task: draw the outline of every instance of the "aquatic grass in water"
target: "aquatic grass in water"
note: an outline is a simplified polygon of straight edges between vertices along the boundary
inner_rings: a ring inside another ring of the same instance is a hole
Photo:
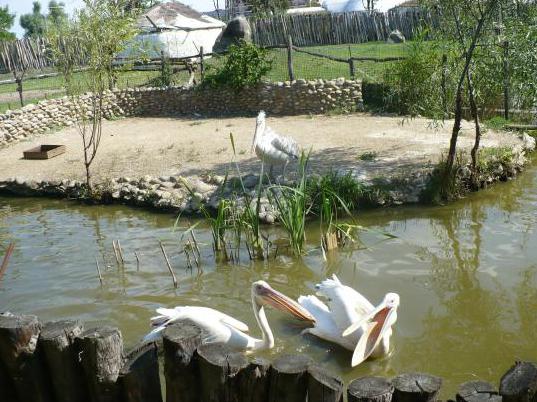
[[[293,187],[281,185],[276,185],[269,187],[268,195],[271,204],[275,206],[278,213],[279,221],[289,237],[289,242],[291,247],[297,255],[301,255],[304,251],[304,247],[306,239],[305,231],[306,217],[308,213],[307,176],[307,167],[309,159],[309,154],[302,153],[299,161],[297,186]]]

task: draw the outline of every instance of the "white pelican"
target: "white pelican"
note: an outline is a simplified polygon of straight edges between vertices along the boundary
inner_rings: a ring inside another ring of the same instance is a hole
[[[317,295],[327,298],[329,307],[314,295],[300,296],[298,300],[300,305],[310,312],[315,319],[314,327],[305,329],[302,333],[309,333],[318,337],[337,344],[347,349],[354,351],[351,364],[353,367],[361,363],[369,357],[379,357],[389,354],[389,343],[392,332],[391,326],[397,321],[397,309],[399,305],[399,296],[395,293],[388,293],[377,307],[373,306],[367,299],[355,290],[342,284],[334,274],[332,279],[326,279],[320,284],[316,285]]]
[[[264,111],[260,111],[256,121],[256,128],[252,145],[252,153],[255,149],[256,156],[266,164],[270,166],[270,174],[272,177],[272,170],[274,165],[283,165],[282,175],[285,176],[285,169],[290,160],[299,159],[299,147],[296,141],[290,137],[281,136],[276,133],[269,127],[266,124]]]
[[[251,293],[253,309],[257,322],[262,332],[262,339],[256,339],[244,333],[248,331],[248,326],[232,317],[211,308],[190,306],[180,306],[173,309],[158,308],[157,312],[161,315],[151,318],[151,325],[155,327],[144,339],[144,341],[153,341],[159,338],[162,332],[168,325],[181,320],[190,320],[202,330],[202,343],[223,343],[238,351],[252,351],[268,349],[274,347],[274,337],[267,320],[264,308],[265,305],[269,305],[279,310],[289,313],[304,321],[314,323],[315,319],[312,315],[293,300],[275,290],[262,280],[252,283]]]

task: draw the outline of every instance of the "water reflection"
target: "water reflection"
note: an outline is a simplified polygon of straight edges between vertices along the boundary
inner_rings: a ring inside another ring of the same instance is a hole
[[[262,278],[291,297],[313,293],[315,283],[334,273],[377,304],[388,290],[399,292],[402,302],[393,341],[394,349],[390,357],[367,363],[355,369],[350,369],[350,353],[316,338],[300,336],[301,328],[277,312],[269,311],[269,319],[277,338],[275,349],[265,353],[270,357],[283,353],[307,353],[347,379],[366,374],[392,375],[405,371],[427,371],[446,378],[444,396],[452,396],[458,382],[476,378],[497,382],[501,374],[516,359],[537,359],[534,336],[537,331],[537,264],[537,214],[537,169],[536,165],[516,181],[500,185],[445,207],[409,208],[365,212],[359,215],[360,222],[371,230],[361,233],[360,242],[342,251],[329,254],[324,262],[318,247],[318,225],[313,223],[308,230],[310,253],[298,260],[282,253],[274,260],[253,264],[245,260],[236,266],[214,261],[208,230],[198,230],[198,241],[203,244],[201,257],[202,275],[187,270],[179,233],[171,231],[175,217],[117,206],[89,207],[66,201],[0,198],[0,244],[15,239],[17,248],[5,278],[0,284],[0,310],[38,314],[43,320],[76,317],[92,324],[112,324],[120,327],[128,344],[133,344],[148,330],[147,323],[155,306],[184,304],[214,306],[248,323],[254,336],[258,335],[249,300],[250,283]],[[163,241],[179,280],[179,289],[174,289],[158,245],[159,240]],[[117,267],[111,245],[118,238],[125,252],[125,267]],[[101,262],[105,285],[100,288],[95,267],[95,257]],[[275,228],[269,228],[269,235],[274,239],[282,234]],[[398,237],[390,240],[380,234],[384,230]],[[141,263],[137,266],[134,251],[138,253]]]

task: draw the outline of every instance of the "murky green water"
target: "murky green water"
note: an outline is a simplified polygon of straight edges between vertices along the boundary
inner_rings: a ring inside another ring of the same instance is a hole
[[[198,240],[206,244],[202,249],[203,274],[199,276],[187,270],[184,254],[180,254],[180,234],[172,232],[174,217],[119,206],[89,207],[64,201],[37,199],[0,198],[0,243],[15,240],[17,247],[7,272],[0,284],[0,310],[36,314],[43,320],[78,317],[89,325],[106,323],[118,326],[123,332],[127,345],[132,345],[148,331],[148,320],[157,306],[200,305],[216,307],[248,323],[254,335],[259,335],[251,310],[249,294],[251,282],[261,278],[292,297],[312,293],[314,284],[334,272],[377,304],[388,290],[401,294],[399,318],[393,340],[394,350],[390,357],[350,368],[350,353],[312,337],[301,337],[299,328],[279,313],[270,311],[269,320],[276,334],[276,347],[266,355],[273,356],[283,353],[306,353],[349,380],[367,374],[391,376],[404,371],[425,371],[445,378],[444,396],[452,396],[459,382],[480,378],[497,383],[502,373],[517,359],[537,360],[537,162],[517,180],[502,184],[446,207],[406,208],[363,212],[359,218],[364,226],[394,233],[398,239],[386,239],[372,231],[361,234],[361,243],[334,254],[325,263],[316,247],[316,225],[312,224],[309,236],[312,251],[300,261],[282,255],[269,263],[250,264],[247,260],[239,266],[214,263],[208,232],[198,230]],[[174,290],[158,245],[158,239],[163,240],[180,280],[179,288]],[[127,256],[124,270],[117,268],[112,250],[113,239],[119,239]],[[96,276],[95,257],[101,261],[105,284],[102,289]],[[142,263],[137,271],[134,250],[139,253]],[[279,232],[272,227],[271,236],[277,237]]]

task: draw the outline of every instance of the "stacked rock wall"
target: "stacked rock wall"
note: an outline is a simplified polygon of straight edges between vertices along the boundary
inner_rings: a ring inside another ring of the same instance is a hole
[[[238,91],[231,89],[191,88],[176,87],[162,88],[140,88],[110,91],[106,92],[103,102],[105,107],[104,114],[106,118],[134,116],[172,116],[196,113],[212,116],[231,115],[250,115],[262,110],[274,115],[291,115],[312,113],[317,114],[337,109],[347,111],[362,108],[362,86],[360,81],[351,81],[341,78],[336,80],[322,80],[283,82],[270,83]],[[89,108],[91,96],[85,93],[74,101],[67,97],[43,101],[0,115],[0,146],[33,135],[43,133],[50,129],[67,126],[74,124],[81,108]]]

